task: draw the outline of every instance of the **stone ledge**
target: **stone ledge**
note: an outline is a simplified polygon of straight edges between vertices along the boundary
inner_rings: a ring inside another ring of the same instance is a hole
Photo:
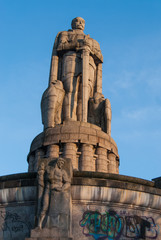
[[[156,184],[152,181],[147,180],[139,178],[123,175],[118,174],[106,173],[99,172],[83,171],[74,171],[74,172],[73,176],[76,177],[92,178],[96,178],[109,179],[123,181],[132,183],[136,183],[149,186],[154,187],[155,185]]]
[[[37,182],[36,175],[37,177],[37,173],[36,172],[33,172],[29,173],[25,173],[15,174],[3,176],[0,177],[0,189],[12,188],[19,187],[36,186]]]
[[[72,185],[75,186],[88,186],[105,187],[119,189],[121,189],[135,191],[143,192],[152,194],[159,195],[161,196],[161,189],[156,189],[158,188],[148,186],[135,183],[125,182],[116,180],[108,179],[100,179],[92,178],[94,179],[85,178],[81,178],[77,177],[79,178],[73,178]]]
[[[132,190],[136,190],[148,192],[159,195],[161,195],[161,189],[157,188],[159,186],[155,184],[155,182],[142,179],[133,177],[116,174],[108,173],[97,172],[81,171],[74,171],[73,176],[72,185],[80,185],[99,186],[103,186],[116,188],[120,188]],[[23,173],[4,176],[0,177],[0,189],[12,188],[19,187],[25,187],[36,186],[37,182],[36,175],[37,177],[37,175],[36,171],[31,173]]]

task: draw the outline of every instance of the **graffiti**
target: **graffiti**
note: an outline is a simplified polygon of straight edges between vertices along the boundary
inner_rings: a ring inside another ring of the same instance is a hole
[[[13,213],[8,211],[6,212],[0,211],[0,216],[2,224],[1,225],[1,230],[3,233],[3,235],[4,239],[8,240],[11,239],[15,239],[15,237],[19,235],[24,237],[29,236],[29,232],[31,228],[30,224],[27,220],[27,219],[22,220],[22,219],[17,213]]]
[[[125,240],[128,239],[132,240],[133,239],[156,239],[158,235],[157,227],[152,217],[142,217],[135,215],[130,216],[122,215],[118,215],[115,211],[111,210],[108,211],[102,214],[98,211],[88,211],[84,212],[83,216],[80,222],[80,225],[83,229],[83,234],[86,236],[91,236],[96,240],[102,240],[106,239],[111,240],[118,240],[124,238]]]
[[[100,239],[119,239],[119,238],[121,235],[123,228],[123,221],[124,221],[122,217],[118,216],[116,212],[114,211],[110,211],[103,214],[102,214],[97,211],[88,211],[84,213],[83,216],[82,220],[80,222],[80,226],[83,227],[83,231],[84,235],[89,236],[93,236],[95,240]]]

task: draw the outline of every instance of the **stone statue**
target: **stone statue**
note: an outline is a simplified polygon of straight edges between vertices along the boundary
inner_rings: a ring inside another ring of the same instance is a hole
[[[44,123],[44,129],[51,127],[53,127],[58,124],[61,124],[62,120],[61,114],[62,112],[62,106],[65,93],[62,82],[58,80],[55,80],[50,83],[48,88],[47,88],[43,94],[41,103],[42,121],[43,125]]]
[[[41,162],[38,168],[37,176],[38,184],[38,197],[37,212],[36,221],[38,221],[41,209],[42,197],[43,197],[44,185],[44,179],[45,167],[45,163],[43,162]]]
[[[99,93],[95,93],[93,98],[91,98],[89,99],[88,108],[88,122],[89,122],[98,126],[101,127],[102,130],[108,134],[111,135],[111,115],[112,117],[111,109],[111,105],[109,99],[105,99],[103,95],[104,94]]]
[[[71,24],[72,28],[67,31],[63,31],[58,33],[55,40],[52,55],[49,80],[49,86],[43,95],[41,105],[42,117],[42,121],[44,125],[44,129],[53,127],[58,124],[60,124],[64,121],[71,119],[77,121],[89,122],[100,126],[106,133],[110,134],[111,130],[110,123],[111,125],[111,109],[109,100],[105,100],[102,94],[102,67],[103,57],[100,48],[99,43],[83,32],[85,25],[85,21],[80,16],[73,19]]]
[[[49,212],[53,211],[50,209],[54,209],[54,211],[58,208],[60,207],[58,206],[53,206],[53,199],[58,197],[60,197],[55,195],[57,195],[57,192],[59,196],[59,193],[67,191],[70,187],[71,183],[71,179],[69,177],[67,173],[63,168],[65,162],[65,158],[57,158],[59,159],[55,162],[56,161],[50,161],[46,168],[45,167],[43,161],[41,164],[38,171],[38,198],[37,225],[38,229],[41,229],[43,224],[44,219],[49,216]],[[55,204],[59,205],[59,201]],[[52,212],[53,215],[56,212]],[[51,224],[50,227],[52,227]]]
[[[65,96],[63,102],[62,116],[64,120],[70,119],[74,120],[83,121],[87,122],[88,106],[88,101],[91,96],[92,98],[95,91],[100,92],[102,91],[102,75],[101,77],[102,72],[101,67],[103,59],[99,44],[98,42],[93,39],[88,35],[85,35],[83,31],[84,30],[85,22],[83,18],[77,17],[72,20],[72,29],[67,31],[59,32],[56,37],[53,49],[50,72],[49,83],[49,89],[51,84],[58,80],[63,83],[63,87],[65,91]],[[47,125],[54,126],[54,122],[53,115],[55,116],[55,107],[51,108],[50,106],[50,112],[49,117],[51,114],[51,119],[45,121],[51,124],[46,124],[43,116],[45,112],[44,107],[45,104],[42,104],[43,111],[42,109],[43,124]],[[59,121],[55,121],[55,125],[60,122],[60,112],[58,120]],[[56,101],[54,98],[51,102]],[[50,103],[50,97],[49,98],[48,98]]]

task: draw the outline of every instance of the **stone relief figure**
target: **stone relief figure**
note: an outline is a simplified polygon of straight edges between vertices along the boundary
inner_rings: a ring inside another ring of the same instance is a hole
[[[65,93],[62,82],[58,80],[54,80],[54,81],[50,83],[49,87],[47,88],[43,94],[41,104],[42,122],[44,126],[44,129],[51,127],[53,127],[57,124],[60,124],[62,121],[61,115],[62,111],[62,106]]]
[[[37,174],[38,186],[38,197],[37,212],[36,221],[38,221],[41,209],[42,197],[43,197],[44,185],[44,180],[45,166],[44,162],[41,162],[38,168]]]
[[[55,162],[56,161],[50,161],[46,167],[45,169],[44,164],[45,163],[41,163],[41,164],[38,171],[38,201],[37,222],[37,229],[41,229],[42,228],[44,219],[50,215],[53,215],[59,207],[59,206],[59,202],[55,201],[55,200],[59,198],[59,193],[63,193],[67,191],[70,187],[71,183],[71,179],[69,177],[67,173],[63,168],[64,165],[66,160],[63,158],[57,158],[59,159]],[[60,206],[62,209],[63,207],[64,206]]]
[[[109,99],[105,99],[103,95],[104,94],[99,93],[95,93],[93,98],[91,98],[89,99],[88,108],[88,122],[89,122],[98,126],[101,127],[102,130],[108,134],[111,135],[111,115],[112,117],[111,109],[111,105]]]

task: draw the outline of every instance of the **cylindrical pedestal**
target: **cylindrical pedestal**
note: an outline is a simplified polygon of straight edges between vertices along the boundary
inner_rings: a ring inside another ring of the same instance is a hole
[[[47,157],[56,158],[60,157],[59,156],[59,145],[53,144],[54,145],[49,145],[47,148],[47,154],[46,152]]]
[[[87,144],[82,144],[81,155],[80,159],[81,163],[81,171],[95,171],[95,164],[93,164],[94,161],[93,156],[94,154],[93,145]]]
[[[32,157],[30,158],[31,155],[34,156],[36,151],[42,149],[46,154],[41,158],[57,158],[60,156],[72,159],[73,170],[86,171],[94,171],[106,173],[118,173],[119,156],[118,153],[117,146],[113,139],[109,135],[102,131],[100,127],[89,123],[77,121],[72,121],[68,120],[63,122],[63,124],[57,125],[53,128],[48,128],[42,133],[37,136],[32,142],[29,155],[28,160],[31,164],[30,170],[33,169],[32,162]],[[34,166],[36,160],[34,158]]]
[[[74,170],[78,170],[78,159],[76,155],[77,151],[77,145],[74,143],[66,143],[65,142],[63,151],[63,156],[66,158],[70,158],[72,161],[73,168]]]
[[[107,173],[108,172],[107,165],[107,149],[101,147],[97,147],[97,149],[96,153],[98,156],[96,162],[96,171],[99,172],[103,172]]]
[[[108,154],[109,163],[108,168],[109,166],[108,172],[111,173],[117,173],[117,168],[116,157],[114,153],[110,152]]]

